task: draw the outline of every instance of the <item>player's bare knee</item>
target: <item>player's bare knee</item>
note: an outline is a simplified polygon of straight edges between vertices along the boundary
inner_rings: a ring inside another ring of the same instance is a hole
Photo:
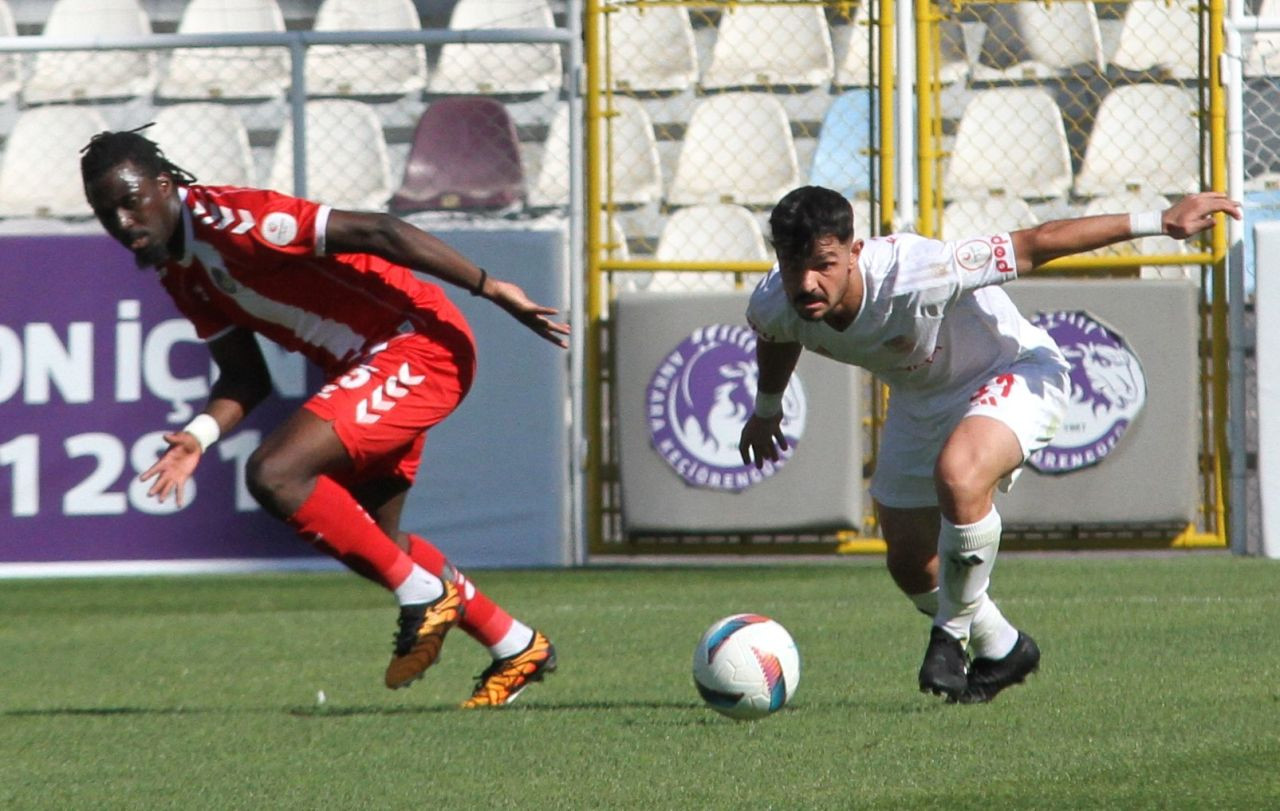
[[[260,448],[249,457],[246,466],[246,486],[250,493],[265,509],[281,517],[286,517],[296,512],[303,502],[310,482],[298,475],[297,466],[291,464],[279,454],[265,452]]]
[[[944,454],[939,457],[935,466],[934,477],[935,486],[944,514],[953,515],[957,511],[966,507],[983,503],[989,500],[995,482],[978,460],[953,454]]]

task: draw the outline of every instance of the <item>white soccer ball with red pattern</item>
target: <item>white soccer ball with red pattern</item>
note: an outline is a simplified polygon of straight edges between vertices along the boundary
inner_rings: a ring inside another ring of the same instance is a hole
[[[720,713],[739,720],[760,718],[779,710],[790,700],[798,684],[800,672],[799,654],[792,637],[782,625],[767,617],[756,614],[736,614],[719,620],[708,629],[695,648],[693,663],[693,678],[699,693],[708,706]]]

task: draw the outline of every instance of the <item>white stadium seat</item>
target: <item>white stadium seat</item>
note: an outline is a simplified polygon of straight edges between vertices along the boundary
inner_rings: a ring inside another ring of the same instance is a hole
[[[1050,79],[1074,66],[1091,65],[1099,71],[1105,70],[1105,59],[1096,10],[1092,2],[1062,2],[1047,4],[1025,1],[1007,5],[996,5],[992,7],[981,56],[973,69],[972,77],[976,81],[988,82]],[[1010,58],[1018,60],[1009,65]]]
[[[656,259],[668,262],[769,261],[771,257],[758,221],[751,211],[740,206],[725,204],[694,205],[675,211],[664,224],[657,246]],[[734,273],[683,271],[656,271],[647,287],[648,291],[685,292],[699,290],[733,290],[736,282]],[[758,281],[759,274],[748,274],[743,283],[750,288]]]
[[[1252,42],[1246,53],[1244,68],[1245,75],[1250,77],[1265,76],[1280,76],[1280,32],[1260,32],[1253,35]],[[1280,17],[1280,0],[1262,0],[1256,15],[1261,18],[1271,18]]]
[[[562,61],[559,45],[552,43],[508,44],[453,43],[442,46],[439,62],[429,81],[429,91],[438,94],[534,94],[560,89],[562,82]],[[545,0],[459,0],[452,13],[449,28],[457,30],[541,28],[554,28],[553,12]]]
[[[1028,198],[1064,197],[1070,189],[1072,178],[1071,162],[1062,114],[1057,104],[1047,92],[1038,88],[996,88],[976,92],[962,114],[943,186],[944,196],[950,199],[988,195],[995,191]]]
[[[246,127],[231,106],[207,102],[191,102],[162,107],[156,117],[155,126],[147,133],[164,151],[169,160],[191,173],[202,183],[214,185],[256,186],[254,163]]]
[[[662,179],[658,150],[652,124],[643,106],[636,100],[622,96],[613,96],[610,116],[602,126],[601,143],[613,157],[610,191],[613,203],[620,205],[637,205],[659,201],[661,197]],[[529,194],[529,205],[533,207],[563,206],[569,203],[569,105],[561,102],[552,120],[542,154],[542,164]],[[599,169],[603,176],[606,166],[601,159]]]
[[[947,204],[943,210],[941,236],[945,240],[956,240],[989,235],[1037,225],[1038,221],[1028,204],[1022,198],[1002,195],[961,200]]]
[[[154,89],[157,77],[155,54],[147,51],[110,50],[106,51],[50,51],[37,54],[31,74],[21,92],[25,103],[37,103],[133,97],[150,93]],[[42,36],[53,38],[118,38],[148,36],[152,33],[149,19],[137,0],[57,0],[52,6]]]
[[[22,70],[22,58],[20,54],[10,54],[0,55],[0,101],[7,101],[16,93],[21,84]],[[10,37],[17,36],[16,24],[10,7],[6,0],[0,0],[0,36]]]
[[[361,45],[339,46],[319,45],[308,48],[305,62],[308,95],[397,95],[420,90],[425,86],[427,73],[426,51],[423,45]],[[421,22],[413,0],[324,0],[317,13],[313,30],[320,31],[420,30]]]
[[[1156,84],[1138,84],[1116,88],[1102,101],[1086,150],[1081,170],[1075,181],[1076,194],[1090,197],[1130,190],[1162,194],[1182,194],[1194,192],[1200,188],[1200,141],[1196,114],[1197,102],[1192,92],[1177,86]]]
[[[1199,12],[1200,0],[1133,0],[1128,6],[1116,51],[1111,60],[1116,67],[1137,71],[1160,71],[1172,78],[1194,79],[1199,77],[1199,52],[1198,43],[1200,36]]]
[[[753,205],[773,205],[785,193],[800,184],[798,160],[787,114],[776,97],[762,93],[732,92],[702,98],[694,108],[677,161],[675,173],[666,201],[674,205],[723,202]]]
[[[834,64],[830,34],[823,9],[817,6],[765,6],[747,2],[729,6],[721,14],[717,35],[710,62],[700,80],[701,87],[708,89],[760,86],[825,86],[832,81]]]
[[[851,24],[831,28],[833,39],[840,38],[841,49],[837,49],[837,54],[843,53],[836,67],[835,84],[839,87],[870,87],[872,80],[870,37],[878,36],[878,30],[871,26],[868,17],[868,1],[864,0],[857,4]],[[962,80],[968,75],[970,68],[964,48],[963,31],[959,23],[949,19],[944,19],[937,22],[941,32],[940,43],[940,63],[938,69],[938,78],[941,84],[946,85]]]
[[[176,48],[170,58],[167,70],[157,90],[157,95],[164,98],[204,99],[209,98],[269,98],[279,96],[289,84],[291,70],[288,50],[283,48],[229,47],[225,48]],[[178,32],[184,34],[246,32],[285,32],[285,25],[281,10],[275,0],[190,0],[179,21]]]
[[[307,198],[337,207],[356,210],[384,210],[392,191],[389,157],[380,121],[375,111],[367,104],[349,99],[320,99],[307,102],[306,142]],[[281,127],[274,154],[269,182],[270,188],[291,194],[294,188],[293,159],[293,130],[291,122]]]
[[[79,169],[80,151],[94,135],[108,129],[106,122],[94,108],[75,106],[44,106],[21,111],[5,144],[3,157],[0,161],[0,217],[85,217],[93,215],[85,197]]]
[[[611,79],[616,89],[649,92],[671,92],[684,90],[693,85],[699,72],[694,33],[688,10],[682,7],[658,6],[641,9],[613,2],[619,8],[601,17],[606,18],[611,49],[609,54]]]

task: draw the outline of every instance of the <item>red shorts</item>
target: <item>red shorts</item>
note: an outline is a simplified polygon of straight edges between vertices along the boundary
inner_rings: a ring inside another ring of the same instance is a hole
[[[332,377],[303,407],[331,423],[353,462],[352,481],[363,481],[394,475],[412,484],[428,430],[449,415],[465,397],[475,374],[475,353],[472,345],[450,348],[424,336],[410,332],[375,347],[346,370]]]

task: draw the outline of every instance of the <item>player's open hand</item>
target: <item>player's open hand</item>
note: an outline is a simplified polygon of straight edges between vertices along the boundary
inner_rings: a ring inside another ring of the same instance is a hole
[[[1206,230],[1213,225],[1216,213],[1224,213],[1238,220],[1243,217],[1240,203],[1219,192],[1202,192],[1189,195],[1183,198],[1163,213],[1163,224],[1166,235],[1178,239],[1185,239]]]
[[[557,309],[541,305],[531,300],[519,286],[512,283],[489,277],[485,291],[485,295],[542,338],[562,348],[566,348],[568,344],[564,337],[570,334],[569,324],[555,321],[550,317],[558,313]]]
[[[174,495],[177,507],[183,506],[183,492],[186,481],[191,477],[202,455],[199,444],[193,436],[185,432],[175,432],[162,435],[169,447],[154,464],[138,477],[143,481],[155,480],[148,491],[148,495],[156,498],[159,502],[164,503],[170,494]]]
[[[744,426],[739,445],[740,454],[744,464],[754,464],[757,469],[762,469],[765,461],[778,462],[779,450],[787,450],[789,446],[781,428],[782,414],[769,418],[752,415]]]

